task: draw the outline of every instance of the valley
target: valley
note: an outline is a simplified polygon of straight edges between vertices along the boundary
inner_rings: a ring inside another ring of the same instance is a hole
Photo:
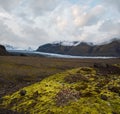
[[[120,0],[0,0],[0,114],[120,114]]]

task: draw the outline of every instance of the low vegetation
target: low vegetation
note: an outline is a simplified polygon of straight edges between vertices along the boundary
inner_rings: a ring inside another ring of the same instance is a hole
[[[103,64],[99,66],[97,66],[97,67],[93,65],[93,67],[86,67],[72,68],[71,70],[67,70],[63,72],[55,74],[43,79],[43,80],[34,84],[27,86],[12,94],[9,94],[1,98],[1,102],[0,106],[1,108],[5,108],[25,114],[78,114],[119,114],[120,112],[120,64],[111,65],[107,65],[106,69]],[[116,69],[113,74],[109,70],[109,69],[113,70],[111,68]],[[104,69],[105,74],[100,71],[103,71],[100,69]],[[108,75],[105,75],[107,71]]]
[[[35,57],[28,57],[10,56],[0,56],[0,97],[1,97],[5,95],[10,94],[24,87],[40,81],[49,76],[58,73],[63,72],[66,70],[67,70],[84,66],[88,66],[93,67],[94,65],[94,63],[98,63],[115,64],[120,63],[120,59],[110,59],[106,60],[96,59],[61,59],[53,58]],[[87,72],[89,72],[88,70]],[[78,75],[80,75],[79,73]]]
[[[35,57],[29,57],[5,56],[0,56],[0,97],[7,94],[14,92],[25,86],[27,86],[36,82],[38,82],[47,77],[50,75],[61,72],[66,71],[64,70],[75,68],[80,66],[80,62],[79,60],[75,60],[69,59],[68,60],[51,58]]]

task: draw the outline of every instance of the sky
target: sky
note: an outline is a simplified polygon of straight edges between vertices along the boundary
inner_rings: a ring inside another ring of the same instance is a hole
[[[36,49],[41,45],[45,44],[46,43],[57,41],[84,41],[96,43],[99,43],[107,41],[113,38],[120,38],[120,0],[0,0],[0,44],[7,44],[11,45],[15,47],[21,47],[22,49],[26,49],[29,47]]]

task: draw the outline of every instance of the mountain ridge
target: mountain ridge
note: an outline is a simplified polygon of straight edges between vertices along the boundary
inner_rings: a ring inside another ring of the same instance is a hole
[[[78,44],[76,45],[62,45],[65,44],[61,42],[53,43],[48,43],[39,47],[36,51],[42,52],[53,53],[60,54],[64,54],[78,56],[120,56],[120,39],[114,39],[109,42],[101,44],[98,45],[98,44],[95,45],[91,43],[87,42],[80,42],[78,41],[77,43],[77,40],[75,44]],[[74,44],[74,41],[73,43]]]

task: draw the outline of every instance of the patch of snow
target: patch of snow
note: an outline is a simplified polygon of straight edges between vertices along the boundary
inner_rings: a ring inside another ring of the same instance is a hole
[[[3,45],[5,46],[6,50],[17,50],[18,48],[7,44]]]
[[[7,44],[3,45],[5,46],[6,50],[24,50],[28,51],[32,51],[34,50],[30,47],[29,47],[26,49],[24,49],[19,47],[15,47]]]
[[[80,41],[56,41],[51,44],[58,44],[64,46],[76,46],[80,44]]]
[[[32,51],[34,50],[30,47],[28,47],[27,51]]]

